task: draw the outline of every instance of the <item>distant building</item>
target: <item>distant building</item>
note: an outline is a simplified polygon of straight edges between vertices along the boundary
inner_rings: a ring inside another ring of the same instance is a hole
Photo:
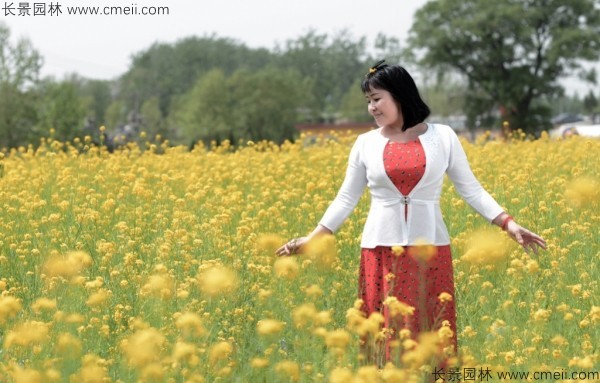
[[[305,135],[307,137],[319,137],[317,136],[325,137],[333,134],[340,135],[344,135],[348,134],[353,135],[357,135],[374,129],[377,126],[372,122],[365,123],[349,122],[345,122],[341,123],[325,123],[303,124],[297,124],[295,127],[298,132]]]
[[[325,123],[303,124],[297,124],[295,127],[300,133],[305,135],[307,138],[320,136],[323,137],[333,134],[346,134],[357,135],[368,131],[377,128],[376,124],[373,122],[340,122],[338,123]],[[426,121],[433,123],[439,123],[449,125],[458,133],[463,133],[467,131],[465,116],[452,116],[446,117],[436,116],[432,116]]]

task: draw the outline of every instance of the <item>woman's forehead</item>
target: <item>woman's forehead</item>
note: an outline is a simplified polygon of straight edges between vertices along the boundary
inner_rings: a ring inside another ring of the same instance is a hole
[[[372,96],[384,93],[387,92],[383,89],[374,87],[368,87],[365,92],[365,96]]]

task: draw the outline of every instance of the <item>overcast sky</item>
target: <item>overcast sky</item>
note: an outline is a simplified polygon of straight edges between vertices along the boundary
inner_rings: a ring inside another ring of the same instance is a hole
[[[1,1],[0,20],[10,27],[13,43],[19,37],[28,37],[45,60],[41,75],[52,75],[60,79],[66,74],[75,72],[85,77],[97,79],[112,79],[124,73],[129,67],[131,55],[149,47],[155,42],[171,43],[186,37],[212,35],[233,38],[251,47],[273,48],[278,43],[301,36],[312,28],[321,33],[332,34],[346,28],[357,37],[366,36],[371,43],[379,32],[405,41],[412,23],[414,12],[425,4],[427,0],[214,0],[108,0],[36,0],[27,3],[19,0]],[[168,14],[158,15],[69,15],[67,7],[130,7],[132,12],[142,13],[144,7],[168,7]],[[570,80],[566,89],[587,92],[587,88]],[[20,16],[19,3],[30,5],[29,16]],[[62,13],[50,15],[50,5],[58,5]],[[34,14],[34,3],[44,5],[35,13],[40,13],[45,8],[46,15]],[[6,9],[12,3],[14,8]]]
[[[319,32],[332,34],[345,28],[350,30],[355,37],[366,36],[371,42],[379,32],[404,40],[412,24],[412,17],[416,9],[425,4],[427,0],[412,0],[408,1],[392,0],[351,1],[347,0],[215,0],[211,1],[157,0],[114,0],[110,1],[94,0],[62,0],[46,2],[46,15],[34,15],[33,1],[29,3],[31,7],[30,16],[19,16],[18,4],[22,1],[13,0],[14,8],[7,17],[5,8],[0,11],[0,21],[4,21],[10,28],[13,42],[20,37],[28,37],[44,58],[43,74],[50,74],[59,77],[67,73],[76,72],[85,77],[101,79],[112,79],[128,70],[131,55],[147,48],[155,42],[173,42],[192,35],[202,36],[214,33],[218,36],[233,38],[251,47],[273,48],[277,42],[282,43],[289,39],[294,39],[306,33],[312,28]],[[141,14],[143,7],[168,7],[168,15],[67,15],[67,7],[74,6],[104,7],[109,6],[129,7]],[[56,15],[48,15],[50,4],[59,4],[63,13]],[[7,3],[0,1],[4,8]]]

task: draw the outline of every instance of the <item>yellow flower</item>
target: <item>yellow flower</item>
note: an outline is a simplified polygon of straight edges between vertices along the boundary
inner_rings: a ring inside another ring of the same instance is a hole
[[[373,312],[368,318],[360,323],[357,329],[357,333],[361,336],[369,335],[374,336],[378,335],[381,330],[381,326],[385,320],[383,316],[378,312]]]
[[[236,275],[233,271],[223,266],[216,265],[216,266],[206,268],[200,272],[198,279],[199,287],[204,294],[210,297],[220,296],[232,293],[237,289],[238,283]]]
[[[58,353],[65,357],[72,358],[76,357],[80,355],[82,350],[82,346],[81,342],[78,338],[71,334],[67,333],[63,333],[59,335],[56,347]]]
[[[547,321],[551,313],[549,310],[542,309],[538,309],[535,313],[532,314],[532,317],[534,321],[539,322]]]
[[[141,369],[141,373],[140,373],[142,381],[153,381],[155,382],[164,381],[164,374],[165,372],[163,367],[158,363],[154,362],[145,366]]]
[[[325,340],[327,347],[332,348],[336,348],[345,349],[350,342],[351,338],[349,333],[344,330],[340,329],[336,330],[327,333]]]
[[[364,322],[367,320],[364,312],[356,307],[354,307],[347,310],[346,314],[347,328],[352,331],[357,332],[362,331],[361,329]]]
[[[27,368],[23,368],[19,366],[15,366],[14,370],[11,373],[14,383],[41,383],[45,381],[42,376],[40,372],[34,369]]]
[[[359,377],[359,382],[360,382],[362,378],[362,382],[375,382],[379,381],[379,378],[380,374],[377,367],[375,366],[363,366],[358,369],[357,374],[358,379]]]
[[[442,344],[446,345],[450,344],[452,339],[454,335],[454,333],[450,328],[449,324],[445,322],[445,325],[442,325],[438,330],[438,335],[440,340]]]
[[[438,300],[443,303],[447,302],[451,302],[453,299],[452,295],[446,292],[439,293]]]
[[[381,373],[381,377],[385,383],[400,383],[409,382],[407,373],[404,369],[396,368],[393,364],[389,363],[385,367]]]
[[[314,284],[306,288],[305,292],[308,298],[318,298],[323,295],[323,291],[318,285]]]
[[[573,180],[567,187],[565,192],[565,196],[568,202],[577,207],[582,207],[589,206],[596,203],[597,204],[600,200],[600,185],[597,180],[587,177],[581,177]]]
[[[203,326],[201,317],[197,314],[193,313],[183,313],[177,317],[176,322],[175,321],[176,326],[181,332],[184,337],[196,337],[205,335],[206,331]]]
[[[142,287],[140,291],[140,296],[149,296],[158,298],[163,299],[168,299],[172,298],[174,291],[174,284],[172,278],[166,274],[161,273],[149,276],[147,281]]]
[[[285,360],[280,362],[275,365],[275,371],[285,380],[290,380],[294,382],[298,381],[300,378],[300,370],[299,366],[296,362]]]
[[[315,316],[314,319],[315,324],[320,325],[325,325],[331,322],[332,320],[331,315],[331,311],[327,310],[326,310],[318,312]]]
[[[330,374],[329,383],[345,383],[352,382],[353,378],[353,374],[352,371],[345,367],[337,367],[332,370]]]
[[[177,361],[189,361],[194,360],[196,349],[195,344],[178,341],[175,345],[173,349],[173,359]]]
[[[413,315],[415,308],[400,301],[394,296],[388,296],[383,303],[388,307],[389,311],[391,317],[396,317],[402,315],[402,316]]]
[[[335,238],[333,235],[325,234],[324,235],[320,235],[314,238],[306,244],[306,253],[310,259],[312,259],[318,267],[328,269],[332,267],[337,258],[337,250],[335,242]]]
[[[280,333],[283,329],[286,324],[278,320],[270,319],[266,319],[258,322],[257,325],[257,332],[261,335],[272,335]]]
[[[551,339],[551,343],[558,346],[564,346],[568,345],[568,343],[567,339],[560,335],[556,335],[555,337]]]
[[[298,275],[299,270],[299,266],[297,261],[295,257],[280,257],[275,261],[274,266],[274,272],[276,276],[280,278],[293,279]]]
[[[78,276],[84,269],[92,264],[92,260],[88,253],[80,251],[75,251],[62,255],[52,256],[44,263],[43,272],[50,277],[61,277],[66,279],[70,279]]]
[[[388,282],[389,282],[395,279],[395,275],[394,274],[390,272],[391,273],[386,274],[384,277],[384,279]]]
[[[225,360],[229,358],[233,351],[233,347],[230,343],[225,341],[222,341],[215,344],[210,348],[209,355],[209,360],[212,367],[219,362]]]
[[[482,229],[471,233],[468,239],[466,251],[460,259],[467,262],[467,263],[479,265],[486,264],[494,264],[502,261],[506,259],[508,255],[510,246],[508,237],[501,232],[497,230]]]
[[[12,330],[7,333],[4,339],[4,347],[9,348],[14,345],[19,346],[25,346],[37,345],[45,343],[49,340],[49,329],[47,324],[42,322],[28,320],[23,323],[18,325]]]
[[[416,347],[405,352],[402,356],[402,360],[404,364],[412,368],[418,368],[429,362],[442,351],[440,338],[438,334],[434,332],[423,332],[418,335]]]
[[[90,296],[86,302],[87,305],[91,307],[104,305],[103,304],[106,302],[110,295],[108,291],[104,289],[102,289],[97,292],[91,295]]]
[[[399,339],[403,340],[406,339],[410,338],[412,333],[411,330],[404,328],[399,331]]]
[[[2,325],[9,319],[15,317],[20,310],[22,306],[20,300],[14,297],[10,296],[0,296],[0,325]]]
[[[272,296],[272,291],[270,290],[260,289],[257,294],[260,300],[265,300]]]
[[[166,339],[159,331],[154,328],[146,328],[148,329],[139,330],[125,340],[121,342],[121,347],[130,365],[134,367],[141,368],[154,361],[159,360],[161,351]]]
[[[307,303],[299,306],[295,308],[292,312],[292,316],[294,323],[297,328],[303,328],[310,324],[312,324],[317,314],[317,311],[315,305],[311,303]]]
[[[505,357],[504,358],[507,363],[511,363],[514,359],[515,355],[515,351],[514,350],[505,353]]]
[[[274,254],[277,249],[285,243],[285,240],[281,236],[274,234],[263,234],[257,239],[256,244],[256,248],[259,253],[263,253],[271,255]]]
[[[587,356],[583,358],[576,357],[572,358],[569,362],[569,367],[576,366],[583,369],[590,369],[594,368],[594,361],[590,355]]]
[[[264,368],[268,366],[269,364],[269,360],[264,358],[253,358],[251,361],[251,367],[259,369],[260,368]]]
[[[392,246],[391,251],[392,249],[392,253],[396,256],[400,256],[403,255],[405,251],[403,246]]]
[[[433,245],[422,239],[416,241],[414,246],[409,247],[408,253],[414,258],[418,260],[423,262],[427,262],[434,257],[437,253],[437,247]]]

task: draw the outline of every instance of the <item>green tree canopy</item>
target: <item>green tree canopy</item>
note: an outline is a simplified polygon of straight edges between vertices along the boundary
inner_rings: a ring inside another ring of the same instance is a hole
[[[233,137],[237,140],[259,140],[264,139],[282,143],[286,138],[292,138],[295,132],[294,125],[298,120],[299,112],[306,108],[312,101],[311,88],[312,82],[309,78],[304,78],[296,71],[292,69],[279,69],[272,66],[258,71],[252,72],[243,69],[235,72],[228,81],[232,94],[232,108],[235,112],[231,127],[233,131]]]
[[[81,133],[83,127],[86,110],[85,109],[84,100],[79,96],[77,86],[75,83],[67,81],[60,82],[44,81],[40,88],[41,97],[38,107],[38,115],[37,132],[41,135],[47,135],[51,128],[55,130],[55,137],[62,141],[73,139]]]
[[[198,79],[192,89],[182,97],[178,98],[170,119],[172,124],[178,131],[178,141],[191,145],[199,140],[210,141],[214,140],[218,141],[229,138],[229,130],[234,112],[231,108],[231,93],[227,86],[227,79],[225,73],[220,69],[213,69]]]
[[[8,27],[0,21],[0,147],[14,147],[25,143],[31,136],[31,129],[35,124],[36,118],[35,103],[37,96],[35,92],[35,86],[38,82],[40,69],[42,64],[42,58],[27,39],[19,39],[16,44],[12,44]]]
[[[156,43],[146,50],[134,55],[130,69],[120,79],[119,97],[124,100],[131,110],[139,110],[144,101],[153,97],[158,97],[160,110],[164,117],[168,116],[173,98],[184,94],[189,91],[199,77],[216,68],[220,69],[226,74],[230,74],[239,68],[259,69],[270,61],[272,55],[265,49],[250,49],[243,44],[231,39],[212,36],[204,37],[191,37],[180,40],[174,44]]]
[[[597,0],[508,0],[504,1],[488,0],[437,0],[428,3],[416,12],[409,40],[410,46],[414,49],[425,48],[421,63],[443,70],[453,68],[468,78],[469,91],[465,105],[471,116],[483,113],[493,108],[499,108],[514,127],[533,132],[544,126],[549,110],[543,106],[542,100],[563,90],[558,80],[581,68],[581,60],[596,60],[600,51],[600,11]]]
[[[177,100],[170,124],[178,129],[178,141],[190,145],[202,139],[206,144],[212,141],[220,142],[228,138],[234,145],[240,140],[257,140],[266,139],[280,142],[293,136],[295,123],[302,106],[310,102],[310,82],[303,78],[295,71],[290,69],[282,70],[271,66],[257,71],[239,69],[229,76],[219,69],[213,69],[200,78],[189,92]]]
[[[343,30],[330,37],[326,34],[320,34],[313,30],[296,39],[287,41],[284,47],[277,47],[276,52],[280,56],[279,63],[283,68],[292,68],[298,71],[302,77],[313,79],[312,92],[314,104],[310,106],[311,115],[306,116],[306,120],[333,120],[342,103],[342,99],[349,89],[366,70],[365,60],[366,54],[366,41],[365,37],[355,38],[347,31]],[[382,40],[381,45],[387,48],[390,43]]]

